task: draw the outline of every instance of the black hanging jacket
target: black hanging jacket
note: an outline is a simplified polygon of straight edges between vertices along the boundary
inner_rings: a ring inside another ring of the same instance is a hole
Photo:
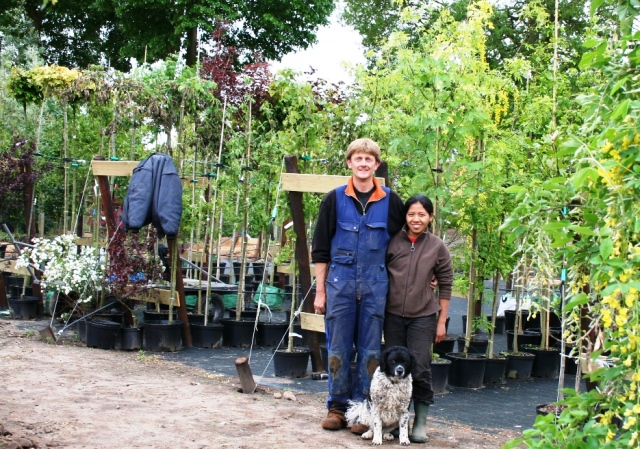
[[[166,236],[170,240],[175,239],[179,230],[182,212],[182,185],[176,168],[171,158],[165,154],[155,153],[139,163],[134,170],[124,203],[123,220],[127,231],[138,232],[140,228],[151,223],[157,230],[160,238]]]

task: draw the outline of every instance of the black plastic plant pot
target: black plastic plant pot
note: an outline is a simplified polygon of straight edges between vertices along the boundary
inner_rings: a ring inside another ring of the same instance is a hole
[[[456,340],[452,337],[448,337],[438,343],[434,343],[434,352],[442,357],[444,357],[446,353],[454,352]]]
[[[120,340],[121,324],[111,321],[104,321],[90,320],[86,322],[86,346],[101,349],[114,349],[119,341]]]
[[[306,376],[310,357],[310,350],[305,348],[295,348],[290,352],[287,350],[279,350],[275,351],[273,362],[274,362],[274,373],[276,377],[280,377],[301,378]]]
[[[439,358],[435,360],[432,360],[431,364],[432,382],[432,387],[434,394],[442,394],[447,392],[448,377],[451,364],[451,360],[443,358]]]
[[[137,350],[142,349],[143,345],[143,329],[134,327],[123,327],[121,330],[121,350]]]
[[[505,376],[506,378],[506,368],[508,360],[507,357],[501,356],[495,356],[492,358],[487,358],[483,382],[485,385],[506,384]]]
[[[488,339],[480,339],[476,338],[470,342],[468,352],[476,354],[486,354],[488,346]],[[457,341],[458,343],[458,352],[464,352],[465,342],[465,337],[458,337]]]
[[[224,325],[217,323],[211,323],[206,325],[202,324],[191,324],[190,326],[193,346],[201,348],[212,348],[210,349],[220,348],[223,344]]]
[[[552,348],[545,350],[533,345],[526,345],[523,349],[527,352],[536,355],[532,367],[531,376],[537,378],[556,379],[559,377],[560,357],[560,352],[557,348]]]
[[[252,345],[254,334],[254,320],[236,320],[232,318],[220,320],[223,325],[223,339],[225,346],[238,347],[248,347]]]
[[[486,356],[478,354],[464,354],[459,352],[457,353],[449,353],[445,356],[452,362],[449,372],[448,381],[449,385],[455,387],[475,389],[483,387],[484,372],[486,367]]]
[[[260,346],[277,346],[281,343],[286,341],[289,324],[285,322],[273,322],[269,323],[258,323],[257,344]]]
[[[157,352],[174,352],[180,350],[182,345],[182,321],[176,320],[171,323],[167,320],[152,320],[145,321],[144,330],[144,345],[146,350]]]
[[[514,380],[527,380],[531,379],[531,374],[535,357],[532,353],[519,352],[517,353],[506,353],[508,360],[506,370],[507,379]]]
[[[38,298],[31,296],[25,296],[21,298],[9,298],[8,301],[11,312],[12,318],[18,320],[28,320],[35,319],[37,315]]]

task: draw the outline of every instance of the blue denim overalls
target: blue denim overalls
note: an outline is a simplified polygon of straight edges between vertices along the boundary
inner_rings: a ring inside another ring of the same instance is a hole
[[[387,247],[390,239],[387,229],[389,202],[389,189],[384,187],[385,196],[369,203],[364,215],[359,214],[352,198],[345,193],[346,185],[336,189],[336,205],[337,221],[336,232],[331,244],[331,261],[329,265],[326,282],[327,304],[325,322],[327,341],[329,378],[329,397],[327,403],[328,409],[337,404],[346,405],[348,400],[364,400],[368,395],[371,377],[379,363],[384,314],[388,287],[388,278],[385,264]],[[350,365],[354,342],[357,350],[357,368],[353,380]]]

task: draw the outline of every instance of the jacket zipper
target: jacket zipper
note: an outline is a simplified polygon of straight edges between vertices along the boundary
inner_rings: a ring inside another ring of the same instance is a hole
[[[408,286],[410,277],[412,264],[412,260],[415,249],[414,242],[411,242],[411,246],[410,251],[411,251],[409,263],[409,268],[407,274],[406,282],[405,285],[405,289],[403,305],[403,310],[402,315],[404,318],[405,314],[406,302]]]

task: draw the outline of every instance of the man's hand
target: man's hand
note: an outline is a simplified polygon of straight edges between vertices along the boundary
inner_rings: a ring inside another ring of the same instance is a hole
[[[316,314],[324,314],[326,310],[326,293],[324,292],[316,292],[314,303],[314,309]]]
[[[433,289],[435,289],[438,285],[438,281],[436,277],[434,275],[430,283],[430,287]]]

